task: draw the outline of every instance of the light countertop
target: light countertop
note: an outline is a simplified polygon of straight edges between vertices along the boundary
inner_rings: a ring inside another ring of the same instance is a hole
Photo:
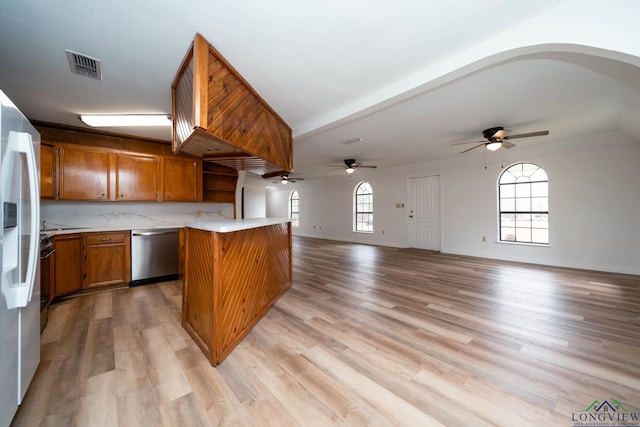
[[[177,223],[167,223],[147,224],[143,225],[139,224],[126,224],[110,226],[82,227],[68,227],[52,228],[40,231],[52,237],[56,235],[79,233],[121,231],[126,231],[136,229],[158,229],[179,228],[188,227],[207,231],[222,232],[230,232],[278,224],[285,222],[290,222],[290,219],[282,218],[256,218],[254,219],[246,219],[234,220],[230,219],[217,221]]]
[[[186,227],[208,231],[225,233],[267,226],[290,222],[292,220],[285,218],[256,218],[254,219],[246,219],[222,221],[206,222],[193,222],[185,224]]]

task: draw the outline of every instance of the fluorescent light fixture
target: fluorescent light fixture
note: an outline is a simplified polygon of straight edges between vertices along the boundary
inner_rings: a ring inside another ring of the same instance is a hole
[[[503,144],[499,141],[495,141],[485,144],[485,146],[486,148],[491,151],[495,151],[499,149],[502,145]]]
[[[151,126],[171,126],[171,120],[168,115],[160,114],[141,114],[137,115],[133,114],[134,115],[80,115],[80,120],[86,124],[93,127],[128,127]]]

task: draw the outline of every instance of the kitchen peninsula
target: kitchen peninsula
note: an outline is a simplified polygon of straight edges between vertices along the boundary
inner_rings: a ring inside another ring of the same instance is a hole
[[[186,224],[185,233],[186,252],[183,291],[182,324],[207,357],[213,367],[222,362],[258,321],[292,285],[292,255],[291,224],[289,219],[272,219],[268,218],[205,223],[199,222]]]

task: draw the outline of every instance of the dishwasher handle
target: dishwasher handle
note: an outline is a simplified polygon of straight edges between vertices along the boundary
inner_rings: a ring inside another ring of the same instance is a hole
[[[132,236],[154,236],[169,235],[173,235],[178,233],[178,231],[176,230],[170,230],[166,231],[136,231],[132,232]]]

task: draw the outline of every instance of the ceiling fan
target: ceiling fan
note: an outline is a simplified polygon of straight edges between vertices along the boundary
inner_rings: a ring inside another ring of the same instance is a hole
[[[357,168],[377,168],[377,165],[368,165],[358,162],[354,159],[344,159],[344,165],[329,165],[327,166],[334,169],[330,170],[341,169],[345,169],[346,173],[350,175],[354,173]]]
[[[298,181],[305,180],[302,178],[290,178],[289,175],[285,174],[283,175],[281,175],[281,179],[278,181],[271,181],[274,183],[283,184],[294,183]]]
[[[452,146],[470,144],[478,144],[459,153],[462,154],[484,145],[489,151],[495,151],[501,148],[509,149],[516,145],[507,140],[522,138],[541,136],[548,135],[549,131],[547,130],[513,135],[506,135],[511,131],[507,130],[502,127],[494,127],[486,129],[482,132],[484,140],[456,143],[450,145]]]

